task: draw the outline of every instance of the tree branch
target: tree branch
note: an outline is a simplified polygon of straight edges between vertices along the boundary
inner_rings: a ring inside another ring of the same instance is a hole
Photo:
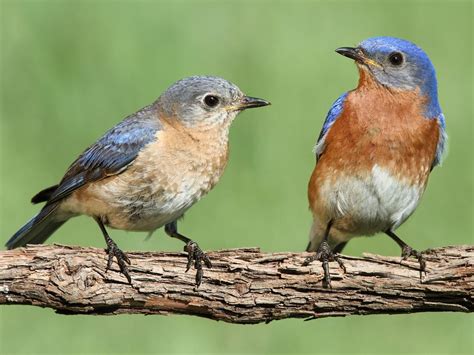
[[[203,284],[196,290],[194,286],[194,270],[185,274],[186,260],[185,253],[130,252],[132,285],[127,284],[125,277],[119,273],[116,264],[110,272],[105,272],[107,258],[103,249],[73,247],[58,245],[38,245],[0,252],[0,304],[25,304],[53,308],[59,313],[74,314],[117,314],[130,313],[153,314],[189,314],[234,323],[256,323],[288,318],[315,318],[352,315],[408,313],[434,311],[474,312],[474,246],[454,246],[435,249],[425,254],[428,272],[421,284],[419,280],[418,262],[414,260],[400,262],[400,258],[367,255],[363,258],[342,256],[348,272],[344,275],[336,263],[330,263],[333,289],[322,289],[322,269],[319,261],[303,268],[302,263],[309,253],[263,253],[254,248],[226,250],[208,253],[214,268],[204,270]]]

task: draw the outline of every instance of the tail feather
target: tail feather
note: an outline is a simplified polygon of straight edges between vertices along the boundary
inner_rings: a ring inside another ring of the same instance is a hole
[[[63,224],[68,220],[64,219],[58,217],[56,212],[59,204],[52,204],[50,205],[46,205],[36,216],[31,219],[10,238],[6,244],[7,249],[12,249],[24,246],[27,244],[41,244]]]
[[[49,187],[39,192],[34,196],[32,197],[31,201],[34,205],[35,204],[42,202],[47,202],[55,191],[56,191],[59,185],[55,185],[50,187]]]

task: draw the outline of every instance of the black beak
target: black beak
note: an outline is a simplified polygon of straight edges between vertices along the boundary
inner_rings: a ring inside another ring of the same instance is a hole
[[[271,104],[270,102],[260,98],[251,97],[247,96],[244,96],[242,100],[240,101],[239,105],[239,109],[242,110],[250,108],[253,108],[266,106]]]
[[[362,52],[359,48],[349,47],[340,47],[335,50],[337,53],[349,58],[353,59],[358,62],[363,63],[364,63],[365,58]]]

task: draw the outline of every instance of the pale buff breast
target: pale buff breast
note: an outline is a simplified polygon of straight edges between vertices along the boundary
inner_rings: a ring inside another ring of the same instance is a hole
[[[65,202],[65,206],[75,213],[101,217],[112,228],[141,231],[152,231],[182,216],[184,212],[211,190],[218,181],[223,172],[227,162],[228,150],[227,132],[225,128],[211,128],[203,127],[198,130],[190,131],[179,125],[165,122],[163,129],[156,134],[156,141],[146,146],[133,163],[122,173],[94,183],[76,192]]]

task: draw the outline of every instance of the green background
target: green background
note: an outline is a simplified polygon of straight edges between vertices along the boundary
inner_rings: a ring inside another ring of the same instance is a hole
[[[219,185],[187,214],[180,229],[198,241],[205,250],[259,245],[264,251],[302,251],[306,245],[311,216],[307,209],[306,185],[315,163],[312,148],[330,104],[343,92],[356,86],[357,70],[351,61],[334,53],[335,47],[355,45],[366,37],[388,35],[409,39],[426,49],[438,72],[440,101],[448,123],[449,153],[444,165],[433,172],[425,197],[413,217],[399,229],[401,237],[418,249],[454,244],[472,243],[473,235],[473,112],[472,3],[467,1],[436,2],[236,1],[117,2],[111,1],[1,1],[1,161],[0,230],[4,241],[39,209],[27,201],[40,189],[56,183],[72,160],[87,146],[126,115],[151,102],[176,79],[195,74],[215,74],[235,82],[247,94],[272,100],[273,106],[243,113],[232,126],[230,163]],[[186,316],[62,316],[50,310],[24,306],[0,307],[0,353],[54,353],[239,352],[454,353],[473,352],[473,319],[471,315],[450,313],[338,318],[311,321],[287,320],[264,325],[240,326]],[[48,242],[105,247],[100,231],[91,219],[81,217],[68,222]],[[161,229],[145,242],[145,234],[112,231],[113,238],[125,250],[181,250],[183,244],[165,236]],[[365,251],[398,256],[399,247],[383,235],[372,238],[361,238],[350,243],[344,253],[358,255]]]

